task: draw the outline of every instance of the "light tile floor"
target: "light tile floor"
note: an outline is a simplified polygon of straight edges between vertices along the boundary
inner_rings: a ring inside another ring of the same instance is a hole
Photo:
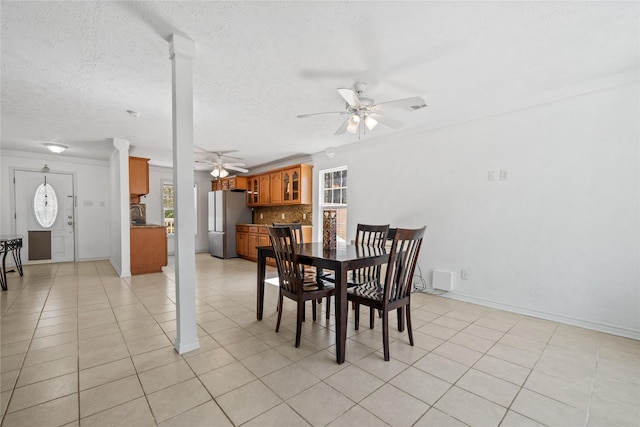
[[[119,279],[108,261],[25,266],[25,277],[9,274],[9,290],[0,294],[1,322],[1,391],[2,427],[47,425],[118,426],[270,426],[388,426],[640,426],[640,342],[417,292],[412,298],[415,347],[409,346],[407,335],[392,328],[391,362],[383,362],[380,322],[373,331],[365,323],[357,333],[350,318],[346,362],[339,366],[335,361],[334,319],[305,322],[300,349],[293,346],[295,326],[294,303],[286,300],[281,332],[275,333],[277,287],[267,286],[264,321],[255,320],[255,263],[237,259],[222,261],[200,253],[196,258],[199,349],[183,355],[176,354],[172,344],[175,338],[175,286],[171,267],[161,273]]]

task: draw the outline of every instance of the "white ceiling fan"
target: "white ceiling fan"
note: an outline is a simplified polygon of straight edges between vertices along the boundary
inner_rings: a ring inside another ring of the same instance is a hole
[[[250,171],[242,166],[246,164],[235,162],[227,162],[224,158],[236,160],[241,160],[239,158],[226,155],[226,153],[232,152],[234,151],[221,151],[217,152],[213,151],[209,151],[196,147],[200,150],[213,155],[211,159],[196,160],[195,163],[206,164],[212,166],[212,170],[210,173],[215,179],[224,178],[230,175],[229,171],[234,171],[242,173],[246,173]]]
[[[388,126],[395,129],[402,127],[402,123],[383,114],[392,109],[405,109],[413,111],[427,107],[423,98],[419,97],[413,97],[375,104],[372,99],[362,96],[366,87],[366,83],[362,82],[358,82],[354,85],[354,89],[342,88],[337,89],[338,92],[346,102],[346,110],[342,111],[318,113],[306,114],[296,116],[299,118],[305,118],[320,115],[338,114],[339,115],[349,115],[345,122],[338,128],[335,134],[339,135],[347,131],[354,134],[359,132],[361,123],[365,123],[362,127],[364,132],[373,130],[378,123]]]

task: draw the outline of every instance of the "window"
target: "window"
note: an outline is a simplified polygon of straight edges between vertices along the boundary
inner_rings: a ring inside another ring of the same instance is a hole
[[[163,184],[162,188],[163,208],[163,214],[164,224],[167,230],[167,234],[174,234],[175,230],[174,221],[174,188],[172,184]]]
[[[46,184],[46,178],[45,183],[40,185],[36,190],[34,197],[34,212],[39,225],[45,228],[50,228],[54,223],[56,219],[58,211],[58,207],[57,196],[53,188],[50,184]]]
[[[322,211],[329,210],[336,210],[337,225],[337,239],[346,242],[347,238],[346,234],[347,218],[347,167],[342,167],[336,169],[326,170],[320,172],[322,187],[321,192],[322,196],[321,207]]]
[[[162,192],[163,216],[164,224],[167,229],[167,234],[175,234],[174,213],[175,215],[174,206],[174,184],[166,183],[162,185]],[[197,233],[197,185],[194,185],[194,206],[196,222],[196,235]]]

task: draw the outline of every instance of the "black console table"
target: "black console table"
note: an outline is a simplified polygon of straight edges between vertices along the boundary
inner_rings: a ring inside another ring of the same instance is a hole
[[[20,275],[23,276],[23,272],[21,258],[22,236],[18,235],[0,235],[0,254],[2,257],[2,270],[0,273],[0,284],[3,291],[7,291],[6,262],[6,258],[9,252],[11,252],[17,269]]]

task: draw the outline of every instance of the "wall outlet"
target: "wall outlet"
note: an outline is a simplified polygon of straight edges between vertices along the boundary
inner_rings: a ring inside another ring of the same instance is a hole
[[[260,215],[260,219],[263,219],[263,215],[262,212]]]
[[[466,269],[462,269],[461,272],[461,279],[464,280],[468,280],[468,271]]]
[[[285,215],[286,214],[282,213],[281,218],[284,219],[285,219]]]
[[[500,172],[500,180],[503,181],[508,181],[509,175],[508,169],[501,169]]]
[[[495,171],[493,170],[489,170],[488,173],[487,178],[488,176],[488,181],[494,181],[495,179]]]
[[[307,218],[307,214],[305,213],[303,213],[303,219],[306,220]]]

